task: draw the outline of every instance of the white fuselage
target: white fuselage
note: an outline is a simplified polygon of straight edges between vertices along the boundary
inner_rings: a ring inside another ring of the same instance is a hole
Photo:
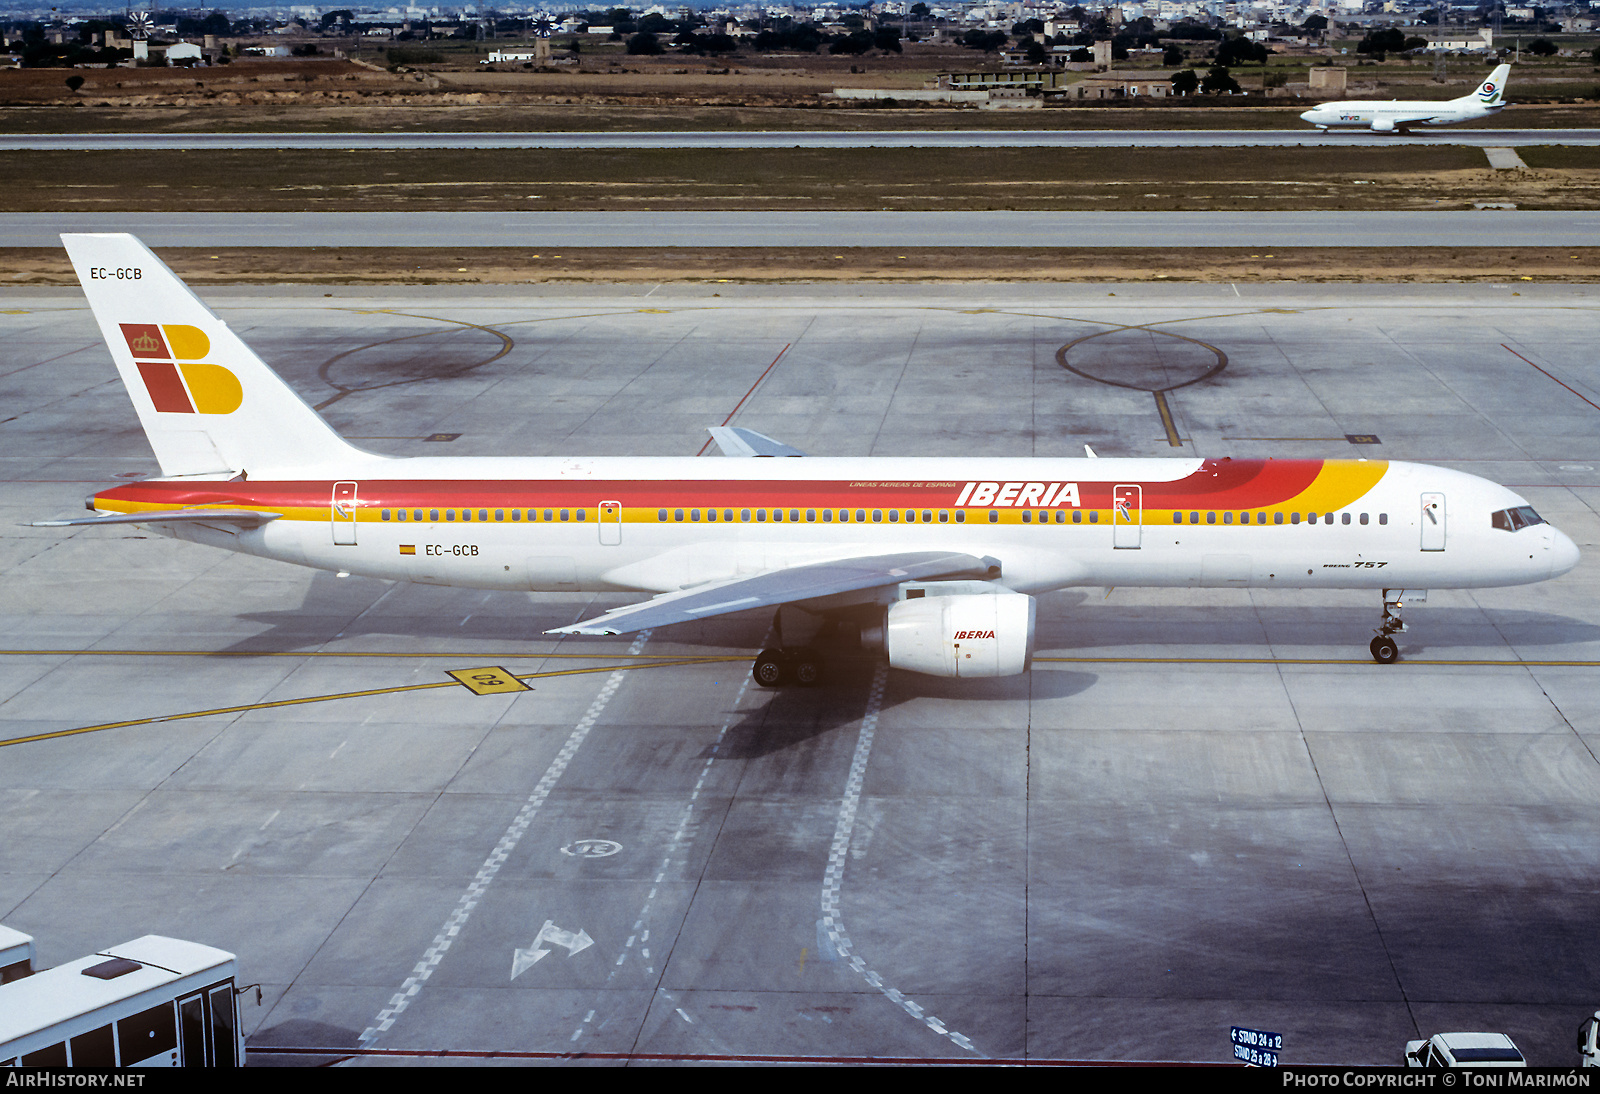
[[[1501,110],[1501,106],[1484,106],[1471,97],[1448,101],[1344,101],[1321,104],[1300,114],[1301,119],[1322,128],[1363,128],[1380,132],[1395,131],[1414,126],[1439,126],[1471,121],[1494,115]]]
[[[1540,581],[1570,569],[1578,555],[1570,539],[1547,523],[1509,531],[1491,525],[1491,514],[1527,503],[1505,487],[1465,473],[1418,464],[1353,461],[1218,461],[1131,459],[577,459],[419,458],[238,483],[184,481],[185,504],[245,504],[286,513],[260,528],[244,530],[201,524],[157,525],[176,537],[329,570],[444,585],[523,590],[630,590],[653,593],[820,561],[930,549],[1001,560],[998,585],[1026,594],[1073,586],[1434,589],[1501,586]],[[160,480],[103,491],[94,504],[105,512],[170,507]],[[1308,481],[1293,497],[1258,486],[1267,476],[1292,471]],[[1245,467],[1257,475],[1226,493],[1206,494],[1207,483]],[[353,492],[354,521],[337,519],[327,491]],[[288,505],[280,486],[323,498],[320,508]],[[215,488],[216,498],[196,500],[198,488]]]

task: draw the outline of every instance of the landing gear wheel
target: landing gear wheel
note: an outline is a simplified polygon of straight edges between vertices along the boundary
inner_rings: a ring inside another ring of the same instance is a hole
[[[790,666],[793,682],[803,687],[813,687],[820,683],[822,674],[820,663],[812,652],[808,650],[796,651]]]
[[[758,685],[765,688],[778,688],[789,682],[790,674],[789,665],[779,652],[771,649],[761,651],[755,661],[752,670],[752,676]]]
[[[1380,664],[1391,664],[1397,661],[1399,657],[1398,647],[1394,640],[1386,635],[1380,635],[1372,640],[1370,644],[1370,651],[1375,661]]]

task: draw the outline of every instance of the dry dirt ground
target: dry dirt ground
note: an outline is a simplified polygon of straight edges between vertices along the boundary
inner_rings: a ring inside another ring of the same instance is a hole
[[[1225,249],[913,249],[587,248],[535,254],[521,249],[160,249],[160,255],[183,279],[198,285],[239,283],[372,284],[524,284],[554,282],[730,282],[979,280],[1113,283],[1163,280],[1222,282],[1300,281],[1395,282],[1587,282],[1600,280],[1600,246],[1555,250],[1544,248],[1427,248],[1405,249],[1311,248],[1267,252]],[[76,280],[62,250],[29,248],[7,252],[7,280],[14,284],[73,284]]]
[[[13,152],[0,159],[0,209],[33,212],[476,211],[897,210],[1182,211],[1205,210],[1451,210],[1486,206],[1570,210],[1600,208],[1600,149],[1522,149],[1528,169],[1492,170],[1480,148],[1412,143],[1381,148],[925,149],[650,149],[547,151],[533,150],[388,150],[357,153],[280,150]]]
[[[378,65],[319,59],[248,59],[204,69],[0,70],[0,132],[364,130],[538,131],[760,128],[1275,128],[1299,126],[1297,100],[1201,98],[1150,106],[1126,100],[1037,110],[980,110],[965,106],[866,106],[823,98],[837,86],[918,89],[939,72],[997,68],[996,58],[958,48],[918,45],[901,56],[739,55],[727,62],[679,56],[648,59],[611,54],[584,57],[579,67],[541,71],[479,71],[470,55],[424,71],[390,72]],[[1468,89],[1481,73],[1466,64],[1443,85],[1429,84],[1426,69],[1399,62],[1361,69],[1352,79],[1351,95],[1446,98]],[[1594,124],[1594,104],[1515,107],[1485,126],[1562,127]],[[1593,85],[1592,72],[1553,72],[1546,77],[1564,87],[1579,76]],[[69,74],[86,81],[76,92],[65,86]],[[1251,70],[1239,70],[1245,85],[1261,81]],[[1534,77],[1519,73],[1526,94]]]
[[[1528,148],[1526,171],[1490,171],[1480,152],[1410,142],[1381,150],[1314,150],[1279,161],[1264,150],[983,152],[828,153],[495,155],[404,153],[358,157],[260,153],[238,155],[26,153],[0,161],[0,210],[291,209],[1085,208],[1090,209],[1301,208],[1460,208],[1486,202],[1530,208],[1600,208],[1600,153],[1586,149]],[[919,106],[863,107],[822,98],[834,86],[919,87],[933,72],[993,67],[993,59],[953,47],[909,49],[900,57],[739,56],[726,63],[680,57],[646,60],[609,52],[585,53],[580,70],[483,72],[469,58],[415,72],[336,60],[248,60],[204,70],[79,70],[86,84],[72,92],[61,69],[0,71],[0,132],[198,131],[1047,128],[1277,128],[1295,126],[1302,102],[1205,100],[1151,107],[1129,102],[1014,112]],[[165,259],[193,283],[532,283],[548,281],[1043,280],[1106,282],[1167,280],[1600,281],[1600,249],[1309,249],[1264,253],[1223,249],[1117,250],[639,249],[568,248],[558,255],[487,249],[163,251]],[[4,278],[14,284],[72,282],[72,273],[59,250],[8,250]],[[1593,104],[1512,108],[1489,124],[1522,128],[1591,126],[1596,120]],[[1428,91],[1425,71],[1395,63],[1353,75],[1378,94],[1455,94],[1454,84]],[[1465,68],[1451,79],[1464,84],[1478,74]]]

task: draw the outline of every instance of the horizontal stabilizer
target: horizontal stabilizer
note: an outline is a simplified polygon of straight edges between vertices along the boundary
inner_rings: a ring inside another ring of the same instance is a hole
[[[805,453],[758,432],[740,427],[707,427],[724,456],[741,457],[804,457]]]
[[[187,522],[203,522],[215,524],[234,524],[249,527],[257,527],[282,517],[280,513],[251,510],[221,509],[188,509],[169,511],[152,511],[132,513],[117,513],[88,517],[30,522],[28,527],[56,527]]]
[[[658,596],[645,602],[614,609],[594,619],[545,632],[552,634],[613,635],[768,606],[797,603],[837,594],[895,585],[907,581],[964,578],[997,578],[1001,565],[993,558],[935,552],[906,553],[836,560],[773,570],[751,576],[709,583]]]

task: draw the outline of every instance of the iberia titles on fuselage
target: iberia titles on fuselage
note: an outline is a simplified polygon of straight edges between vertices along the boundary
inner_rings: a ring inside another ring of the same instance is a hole
[[[65,242],[164,476],[97,492],[87,503],[97,515],[53,524],[138,522],[177,538],[343,573],[478,588],[527,590],[627,590],[658,595],[554,631],[606,635],[772,605],[821,623],[847,621],[895,666],[938,675],[991,676],[1026,670],[1033,649],[1034,594],[1069,586],[1368,588],[1384,591],[1385,611],[1373,656],[1391,661],[1405,590],[1498,586],[1545,580],[1576,564],[1575,546],[1509,489],[1460,471],[1384,460],[875,458],[389,458],[357,449],[343,440],[132,236],[65,236]],[[786,641],[756,660],[756,677],[765,684],[815,681],[817,650]],[[744,429],[723,450],[792,456],[795,451]],[[93,278],[99,268],[136,269],[137,278]]]

